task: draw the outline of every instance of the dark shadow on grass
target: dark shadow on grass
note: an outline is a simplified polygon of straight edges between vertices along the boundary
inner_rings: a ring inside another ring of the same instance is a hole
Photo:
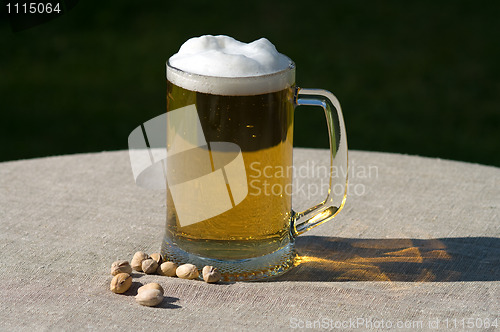
[[[298,265],[287,273],[274,279],[274,281],[387,281],[432,282],[478,281],[500,281],[500,239],[491,237],[471,237],[427,239],[358,239],[312,236],[303,236],[296,239],[296,245],[299,255]]]

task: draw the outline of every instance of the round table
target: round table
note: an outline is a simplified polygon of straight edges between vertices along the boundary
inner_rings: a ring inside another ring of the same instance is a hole
[[[134,182],[127,150],[43,158],[0,163],[0,243],[1,253],[0,286],[0,330],[73,330],[172,329],[287,330],[300,328],[370,330],[396,328],[417,330],[481,328],[500,324],[500,168],[481,165],[396,154],[349,151],[349,192],[345,208],[335,219],[298,237],[296,242],[300,257],[300,265],[273,281],[208,284],[203,282],[135,273],[133,289],[121,296],[109,291],[111,262],[120,259],[129,260],[138,249],[150,253],[159,252],[165,224],[165,192],[140,188]],[[294,210],[302,210],[323,199],[321,175],[306,171],[298,174],[293,199]],[[161,283],[167,296],[160,306],[154,308],[138,306],[133,297],[138,285],[153,281]],[[296,148],[294,152],[295,166],[310,169],[329,165],[328,151]]]

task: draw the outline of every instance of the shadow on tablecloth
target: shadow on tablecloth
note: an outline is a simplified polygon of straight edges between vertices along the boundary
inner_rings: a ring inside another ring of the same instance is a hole
[[[484,237],[421,239],[358,239],[312,236],[301,236],[296,239],[296,246],[299,253],[298,266],[274,280],[279,281],[403,281],[426,282],[481,281],[500,281],[500,238]]]

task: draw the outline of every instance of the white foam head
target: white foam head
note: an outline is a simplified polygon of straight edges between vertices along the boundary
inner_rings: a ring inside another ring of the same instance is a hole
[[[227,36],[212,36],[208,35],[190,39],[183,44],[178,52],[169,59],[167,67],[167,79],[176,85],[191,90],[207,93],[229,95],[250,95],[278,91],[291,86],[294,82],[294,64],[289,58],[278,52],[273,44],[266,39],[262,38],[251,43],[244,43]]]

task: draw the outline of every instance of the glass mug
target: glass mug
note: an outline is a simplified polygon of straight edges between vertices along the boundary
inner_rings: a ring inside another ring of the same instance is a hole
[[[276,73],[251,77],[215,77],[189,73],[173,67],[167,61],[167,213],[166,230],[161,251],[165,258],[178,264],[191,263],[200,269],[207,264],[219,269],[225,281],[258,280],[280,275],[295,265],[297,254],[294,245],[294,237],[333,218],[342,208],[345,202],[347,185],[347,145],[344,123],[339,102],[333,94],[324,90],[299,88],[295,86],[295,65],[291,59],[288,68]],[[326,116],[329,134],[331,163],[328,195],[323,202],[299,213],[292,211],[291,185],[292,181],[293,124],[294,108],[299,105],[309,105],[323,107]],[[336,195],[332,189],[333,184],[341,187],[342,195]]]

